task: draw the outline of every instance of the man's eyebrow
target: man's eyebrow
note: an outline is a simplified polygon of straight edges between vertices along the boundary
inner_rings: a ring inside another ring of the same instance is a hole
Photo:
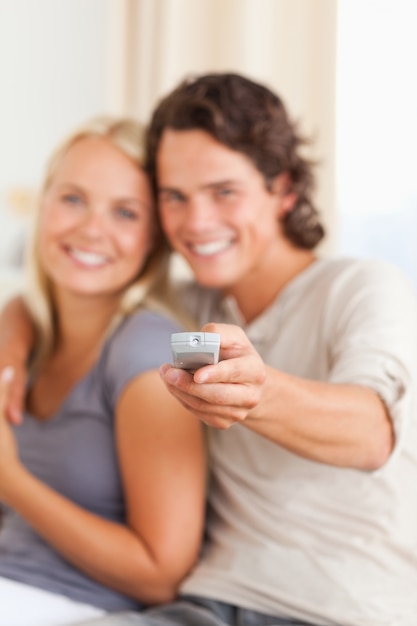
[[[233,185],[238,186],[242,182],[235,179],[226,179],[205,183],[200,186],[200,189],[213,189],[229,185]],[[168,186],[158,186],[158,192],[167,192],[184,193],[180,188],[166,185]]]
[[[234,179],[225,179],[223,180],[215,181],[211,183],[207,183],[207,184],[203,186],[209,188],[214,188],[233,185],[239,185],[240,183],[241,182]]]
[[[161,191],[179,191],[178,188],[169,186],[164,186],[158,185],[157,189],[158,189],[159,193]]]

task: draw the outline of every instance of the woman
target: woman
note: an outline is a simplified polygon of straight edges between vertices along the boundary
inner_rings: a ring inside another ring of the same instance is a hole
[[[180,327],[164,310],[166,249],[157,225],[148,179],[141,168],[141,130],[134,122],[98,119],[79,131],[61,146],[51,159],[41,196],[28,263],[30,274],[27,301],[38,330],[23,423],[13,429],[5,419],[4,408],[12,370],[4,370],[0,382],[0,495],[3,511],[0,539],[0,625],[28,626],[65,624],[111,611],[168,601],[174,597],[176,587],[198,556],[204,513],[204,450],[201,427],[164,388],[157,367],[169,358],[169,335]]]

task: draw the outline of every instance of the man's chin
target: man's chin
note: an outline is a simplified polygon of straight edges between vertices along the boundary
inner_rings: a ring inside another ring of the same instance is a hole
[[[206,288],[219,289],[223,291],[226,291],[232,287],[234,283],[231,279],[219,274],[215,273],[210,273],[210,274],[199,271],[195,271],[192,269],[195,281],[201,286]]]

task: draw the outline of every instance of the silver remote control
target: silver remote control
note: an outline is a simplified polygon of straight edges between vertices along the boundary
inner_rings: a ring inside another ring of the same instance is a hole
[[[193,372],[206,365],[217,363],[219,359],[220,335],[216,333],[200,332],[182,332],[180,333],[173,333],[171,337],[171,345],[174,367],[185,369]]]

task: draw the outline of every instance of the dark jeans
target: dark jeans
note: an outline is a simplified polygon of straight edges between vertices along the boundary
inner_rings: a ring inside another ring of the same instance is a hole
[[[235,607],[226,603],[198,597],[185,597],[173,603],[149,609],[142,612],[110,613],[105,617],[82,623],[75,626],[320,626],[288,618],[276,617],[260,613],[252,610]]]

